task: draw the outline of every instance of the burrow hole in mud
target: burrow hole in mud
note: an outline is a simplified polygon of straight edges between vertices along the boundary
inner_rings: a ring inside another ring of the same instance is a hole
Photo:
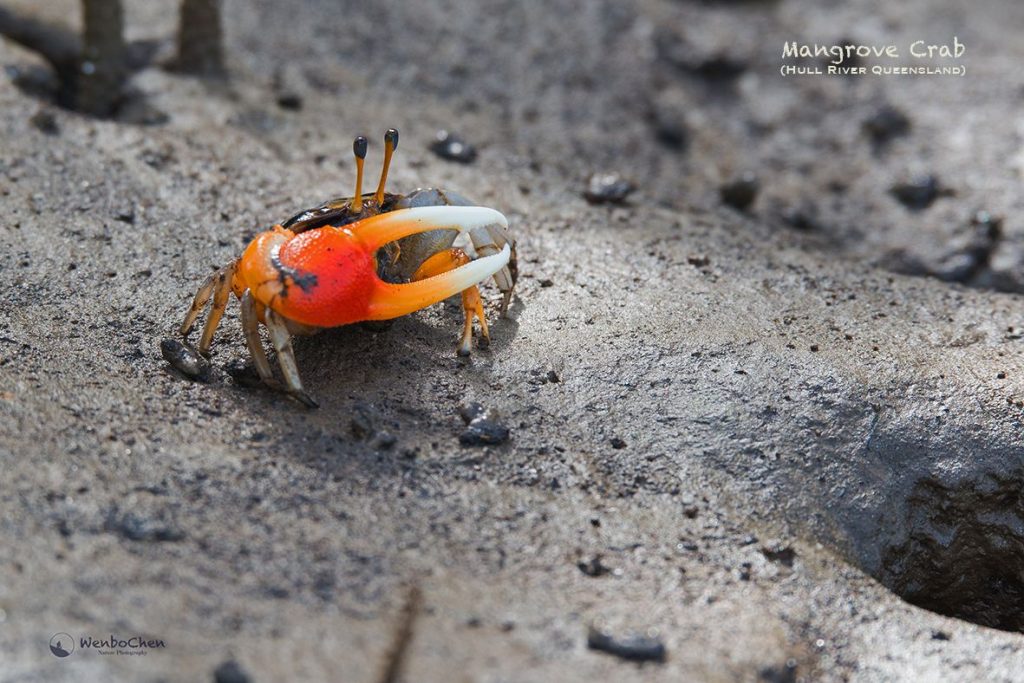
[[[910,603],[940,614],[1003,630],[1024,632],[1024,470],[1010,475],[988,475],[948,487],[933,479],[922,480],[914,486],[906,506],[904,525],[898,529],[894,542],[885,549],[876,579]]]

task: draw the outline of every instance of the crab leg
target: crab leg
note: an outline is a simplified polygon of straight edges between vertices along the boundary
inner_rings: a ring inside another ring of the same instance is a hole
[[[261,341],[258,328],[259,322],[254,299],[250,291],[247,289],[241,300],[241,322],[249,351],[261,380],[266,384],[271,385],[275,384],[271,367]]]
[[[462,299],[464,314],[464,322],[462,338],[458,347],[458,356],[469,356],[471,348],[474,316],[479,320],[481,331],[481,346],[486,346],[489,342],[489,333],[486,319],[478,287],[474,285],[462,291]],[[454,248],[433,255],[421,264],[412,277],[413,282],[445,273],[471,262],[470,258],[462,249]]]
[[[213,336],[225,310],[231,290],[231,286],[238,263],[238,259],[214,271],[203,283],[195,295],[193,302],[179,330],[182,336],[188,335],[199,315],[212,296],[214,300],[210,313],[205,323],[198,350],[205,355],[208,353]]]
[[[517,269],[515,243],[510,239],[506,229],[496,224],[488,226],[476,228],[470,231],[470,238],[474,248],[479,256],[486,256],[497,253],[508,243],[512,251],[510,260],[507,266],[494,275],[494,281],[503,295],[501,314],[505,314],[511,299],[517,275]]]
[[[470,233],[475,229],[495,224],[507,229],[507,219],[498,211],[484,207],[442,206],[430,206],[391,211],[362,220],[350,226],[355,235],[372,250],[378,249],[384,245],[410,235],[441,229],[457,230],[461,233]]]
[[[232,290],[231,286],[236,270],[238,261],[236,260],[216,272],[216,282],[213,297],[213,303],[207,318],[197,350],[204,355],[208,354],[214,334],[224,313]]]
[[[179,333],[183,336],[187,336],[199,315],[209,300],[214,291],[216,285],[217,277],[220,270],[213,273],[205,280],[196,293],[190,308],[182,324],[179,329]]]
[[[319,405],[304,391],[298,371],[291,340],[285,319],[268,307],[263,315],[269,332],[272,343],[277,353],[278,361],[284,377],[287,391],[307,407],[315,408]]]

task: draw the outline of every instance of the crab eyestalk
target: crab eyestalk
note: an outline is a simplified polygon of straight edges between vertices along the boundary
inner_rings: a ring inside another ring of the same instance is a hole
[[[384,137],[385,151],[383,166],[378,186],[375,195],[375,202],[379,208],[383,202],[387,177],[392,156],[398,145],[399,135],[396,129],[392,128],[387,130]]]
[[[354,141],[353,146],[353,150],[356,160],[357,174],[355,192],[351,204],[351,209],[354,214],[359,214],[362,209],[362,186],[364,162],[367,151],[367,139],[363,136],[357,136]]]

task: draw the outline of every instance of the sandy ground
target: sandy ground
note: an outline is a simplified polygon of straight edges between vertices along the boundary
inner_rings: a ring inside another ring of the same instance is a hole
[[[373,3],[285,2],[227,2],[231,85],[194,81],[153,65],[132,79],[139,95],[118,121],[98,121],[56,108],[15,85],[41,67],[37,56],[0,40],[0,228],[7,246],[0,254],[0,681],[197,681],[233,661],[250,681],[379,681],[392,659],[410,586],[422,592],[403,669],[406,681],[1024,681],[1024,528],[1022,412],[1020,179],[1023,7],[1013,2],[590,2]],[[351,136],[371,136],[369,176],[375,177],[384,128],[403,132],[390,187],[446,186],[507,214],[518,239],[521,277],[509,319],[496,319],[497,292],[488,289],[494,343],[466,360],[453,353],[461,315],[454,301],[402,319],[384,333],[347,327],[296,342],[299,366],[318,411],[232,379],[226,368],[247,358],[234,304],[218,336],[210,384],[187,381],[170,369],[159,353],[205,274],[237,255],[256,231],[352,187]],[[783,42],[951,43],[954,33],[968,47],[966,77],[780,77]],[[50,654],[46,645],[57,632],[92,638],[143,636],[165,642],[144,655]],[[647,633],[667,649],[664,663],[635,664],[586,647],[591,626],[618,637]],[[501,446],[461,447],[459,407],[469,400],[497,410],[512,436]],[[174,13],[153,3],[128,2],[128,38],[163,41],[158,63],[173,51]],[[588,173],[621,172],[640,186],[624,206],[590,205],[581,197]],[[470,166],[439,159],[427,147],[440,128],[456,130],[480,150]],[[928,206],[911,211],[890,190],[923,174],[935,175],[940,192]],[[756,175],[760,191],[745,212],[721,204],[720,187],[745,171]],[[38,11],[57,22],[76,15],[76,3],[59,0]],[[906,127],[871,124],[887,106],[906,117]],[[160,125],[137,125],[143,107],[167,115]]]

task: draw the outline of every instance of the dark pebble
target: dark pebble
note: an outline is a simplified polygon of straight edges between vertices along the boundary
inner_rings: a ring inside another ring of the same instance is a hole
[[[587,642],[588,648],[606,653],[622,659],[640,662],[664,662],[666,658],[666,650],[664,644],[660,639],[653,637],[633,634],[619,638],[591,626],[588,633]]]
[[[219,665],[214,672],[214,683],[251,683],[251,679],[248,673],[234,660],[228,660]]]
[[[303,107],[303,100],[301,96],[293,93],[285,93],[278,96],[277,103],[280,108],[291,111],[300,111]]]
[[[38,130],[47,135],[55,136],[59,134],[60,130],[55,116],[51,111],[44,109],[39,109],[30,119],[30,123]]]
[[[551,383],[560,383],[561,379],[557,372],[552,369],[547,371],[546,377],[547,381]]]
[[[795,561],[796,553],[790,546],[786,545],[779,541],[774,540],[766,542],[761,551],[765,558],[772,562],[779,563],[787,567],[792,567]]]
[[[948,641],[951,639],[949,634],[947,632],[936,630],[932,631],[931,638],[934,640],[944,641]]]
[[[910,129],[910,121],[904,113],[890,105],[885,105],[864,121],[863,128],[877,147],[891,142],[894,138],[907,134]]]
[[[760,188],[760,184],[756,176],[751,173],[744,173],[721,186],[719,190],[721,201],[725,204],[741,211],[747,210],[755,201]]]
[[[120,514],[116,509],[109,513],[104,528],[109,532],[115,533],[129,540],[145,542],[176,542],[184,539],[185,535],[181,530],[170,527],[156,520],[148,519],[132,513]]]
[[[687,113],[691,105],[690,101],[679,91],[670,91],[655,99],[651,102],[650,122],[656,139],[663,147],[678,153],[685,152],[689,145],[691,135],[687,121]]]
[[[477,156],[476,148],[457,135],[445,130],[439,130],[436,135],[435,140],[430,146],[430,150],[441,158],[467,164],[473,162]]]
[[[462,445],[470,446],[493,445],[504,443],[509,437],[510,433],[508,428],[501,424],[495,411],[487,409],[480,402],[470,402],[459,407],[459,415],[468,426],[460,435],[459,440]]]
[[[129,205],[122,208],[115,213],[114,217],[117,221],[131,225],[135,225],[136,217],[134,206]]]
[[[208,361],[204,358],[190,346],[172,338],[164,338],[160,344],[161,352],[165,360],[173,367],[187,377],[202,382],[208,382],[211,377],[211,367]]]
[[[540,287],[547,288],[553,286],[553,280],[549,279],[543,279],[539,280],[539,282]]]
[[[353,408],[350,420],[350,431],[353,437],[359,440],[365,440],[374,435],[374,416],[371,408],[363,404],[358,404]]]
[[[595,173],[590,176],[584,194],[585,199],[592,204],[609,203],[622,204],[635,189],[634,184],[616,173]]]
[[[475,419],[484,415],[486,411],[485,407],[480,402],[471,402],[460,406],[459,411],[460,416],[467,425]]]
[[[794,208],[786,211],[783,216],[786,223],[791,227],[800,231],[806,232],[819,231],[821,227],[816,216],[816,211],[808,207]]]
[[[583,574],[592,577],[602,577],[612,572],[611,568],[604,564],[602,556],[598,554],[587,560],[582,560],[577,562],[577,566]]]
[[[768,683],[794,683],[798,680],[797,675],[797,665],[796,661],[791,659],[781,665],[763,667],[758,673],[758,680]]]
[[[902,204],[910,210],[919,211],[927,208],[941,195],[947,193],[942,190],[936,177],[932,175],[927,175],[916,178],[910,182],[897,184],[891,188],[890,193]]]
[[[385,431],[381,431],[376,434],[372,440],[371,445],[375,448],[385,450],[392,448],[397,443],[397,438],[389,432]]]
[[[625,441],[618,437],[613,437],[610,441],[610,445],[615,449],[622,449],[626,448],[627,444]]]
[[[472,421],[459,437],[460,444],[467,446],[497,445],[506,442],[510,435],[509,429],[501,423],[485,417],[481,417]]]

